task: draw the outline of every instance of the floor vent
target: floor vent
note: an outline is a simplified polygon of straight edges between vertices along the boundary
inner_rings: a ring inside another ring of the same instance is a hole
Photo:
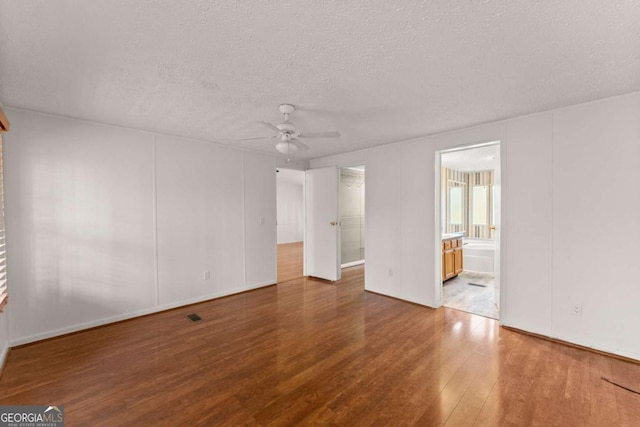
[[[472,283],[474,282],[469,282],[466,284],[473,286],[483,287],[487,287],[488,286],[484,284]]]
[[[194,313],[195,314],[190,314],[186,316],[187,318],[193,322],[197,322],[202,320],[202,318],[198,315]]]

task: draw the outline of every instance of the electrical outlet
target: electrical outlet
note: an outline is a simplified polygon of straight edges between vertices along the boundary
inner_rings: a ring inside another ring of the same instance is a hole
[[[205,271],[203,274],[203,280],[210,280],[210,271]]]
[[[574,303],[571,307],[571,314],[575,315],[576,316],[582,316],[583,307],[582,304]]]
[[[388,270],[388,274],[389,276],[393,276],[393,269],[389,268]]]

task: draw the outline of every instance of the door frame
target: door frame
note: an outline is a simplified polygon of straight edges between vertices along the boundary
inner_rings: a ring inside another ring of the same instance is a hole
[[[493,145],[498,145],[500,158],[499,165],[499,189],[500,205],[499,216],[500,220],[498,225],[500,229],[496,231],[496,248],[494,265],[495,275],[499,288],[499,302],[498,306],[499,312],[499,324],[502,325],[505,309],[505,282],[504,284],[506,262],[505,258],[506,252],[505,247],[506,215],[505,192],[506,194],[505,178],[506,162],[505,143],[503,139],[492,139],[488,141],[463,144],[435,150],[435,156],[434,203],[435,207],[434,236],[434,271],[435,275],[434,280],[436,308],[441,307],[443,302],[442,293],[443,289],[442,270],[442,241],[441,237],[442,211],[443,207],[442,198],[442,184],[441,179],[442,155],[446,153],[468,150]]]

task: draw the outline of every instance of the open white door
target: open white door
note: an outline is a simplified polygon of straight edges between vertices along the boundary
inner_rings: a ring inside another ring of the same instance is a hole
[[[316,169],[307,170],[305,182],[305,209],[306,213],[305,234],[305,246],[304,250],[306,262],[305,275],[312,276],[332,281],[341,280],[339,241],[339,173],[336,167]]]

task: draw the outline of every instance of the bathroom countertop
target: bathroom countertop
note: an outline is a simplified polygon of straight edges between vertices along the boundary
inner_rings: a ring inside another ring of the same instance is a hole
[[[455,233],[443,233],[442,236],[442,241],[446,241],[450,240],[457,239],[464,237],[464,232],[457,232]]]

